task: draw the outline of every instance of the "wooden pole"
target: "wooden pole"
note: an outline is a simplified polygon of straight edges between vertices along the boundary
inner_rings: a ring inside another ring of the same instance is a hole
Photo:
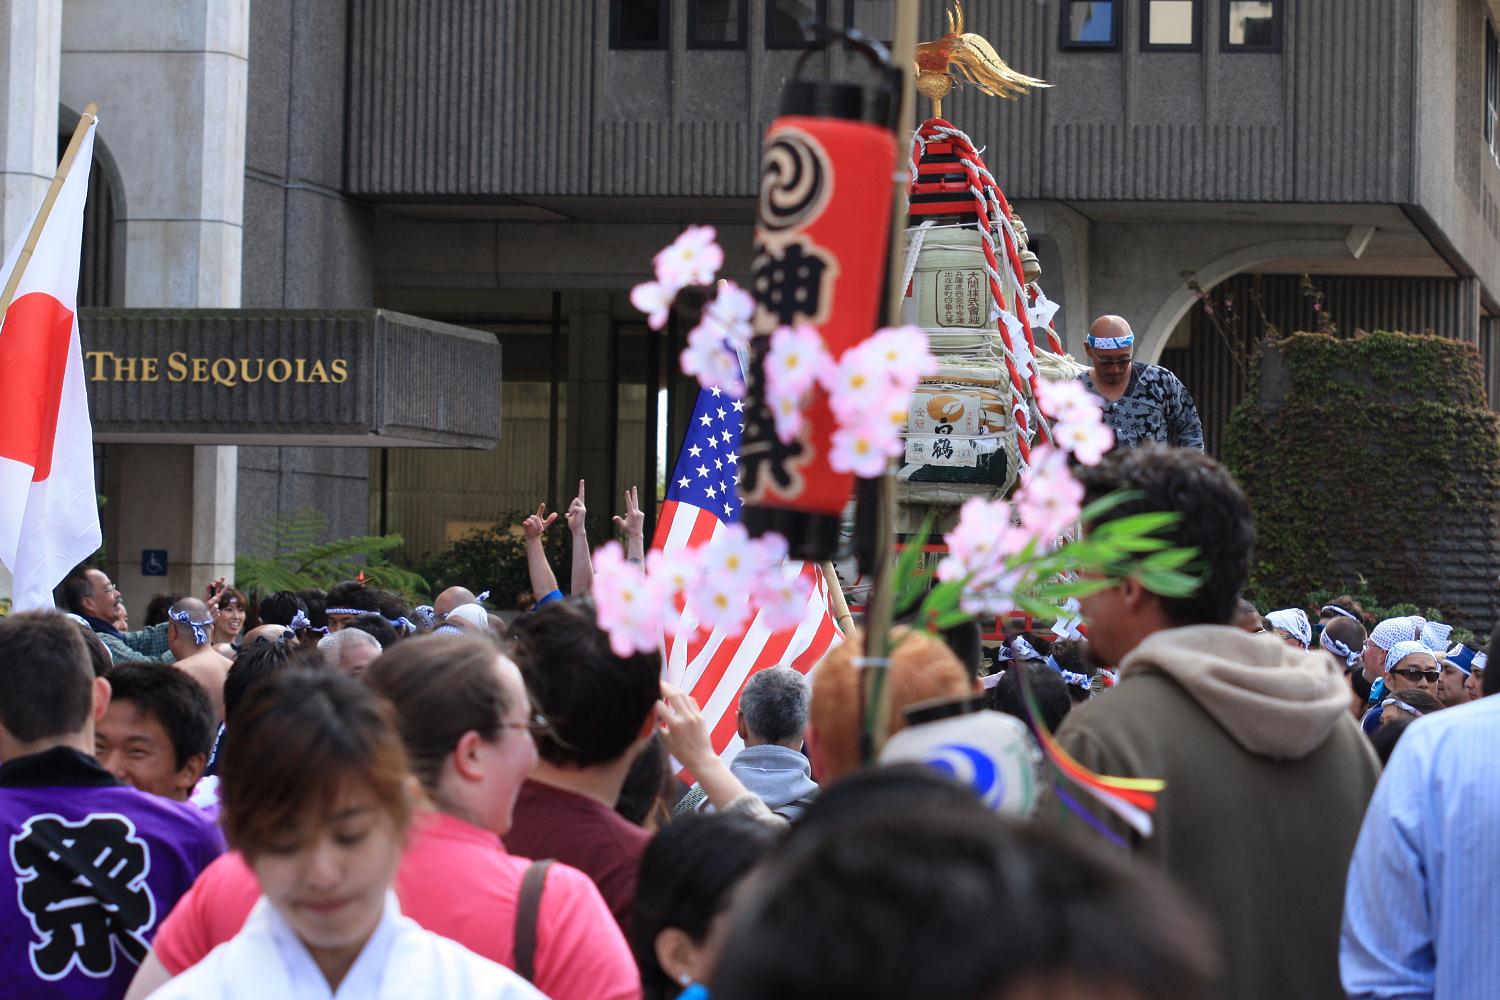
[[[873,573],[874,584],[866,616],[862,687],[865,697],[864,747],[870,760],[877,757],[888,736],[888,688],[886,683],[893,598],[891,575],[893,543],[894,477],[889,468],[880,480],[876,509],[877,555]],[[903,72],[897,133],[898,149],[897,169],[892,179],[892,206],[886,316],[893,322],[899,317],[905,293],[903,245],[908,207],[909,142],[915,130],[916,95],[914,87],[914,63],[921,0],[896,0],[892,57]]]
[[[822,565],[823,574],[829,589],[830,601],[836,622],[846,637],[851,636],[854,625],[851,613],[833,562],[825,561]]]
[[[82,114],[68,145],[59,162],[57,170],[10,275],[0,298],[0,318],[8,311],[47,220],[89,127],[97,123],[97,104],[90,101]]]

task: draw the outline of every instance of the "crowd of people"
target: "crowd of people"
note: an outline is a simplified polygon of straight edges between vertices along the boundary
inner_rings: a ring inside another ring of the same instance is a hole
[[[1455,642],[1449,625],[1410,616],[1373,621],[1348,597],[1312,609],[1257,609],[1243,600],[1255,532],[1247,502],[1228,473],[1197,450],[1146,446],[1079,472],[1089,499],[1128,493],[1104,520],[1153,510],[1180,513],[1169,540],[1198,551],[1202,582],[1190,597],[1161,597],[1131,577],[1080,599],[1087,638],[1064,638],[1022,621],[989,645],[972,622],[937,634],[897,625],[887,671],[889,748],[976,719],[1009,740],[1053,739],[1073,761],[1102,775],[1163,780],[1147,834],[1047,770],[1033,798],[987,788],[918,753],[871,758],[858,630],[805,676],[784,665],[752,674],[732,709],[742,748],[728,761],[715,752],[700,705],[663,681],[657,654],[616,655],[589,602],[581,485],[569,517],[578,544],[568,597],[540,555],[525,613],[492,611],[484,594],[455,586],[422,608],[358,579],[321,591],[250,596],[218,581],[200,598],[166,594],[133,632],[107,574],[82,566],[59,587],[59,610],[0,618],[0,828],[15,889],[0,895],[0,997],[763,997],[1211,998],[1481,996],[1499,969],[1481,937],[1500,915],[1487,857],[1500,816],[1500,701],[1478,645]],[[640,510],[633,496],[618,524],[641,559]],[[552,521],[541,508],[522,528],[532,552]]]

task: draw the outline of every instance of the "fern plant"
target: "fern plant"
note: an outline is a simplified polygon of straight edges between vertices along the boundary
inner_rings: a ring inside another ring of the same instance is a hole
[[[252,531],[250,550],[266,555],[239,554],[236,559],[236,583],[241,589],[259,595],[282,591],[325,589],[339,581],[351,579],[362,573],[369,583],[417,598],[428,593],[428,582],[419,575],[386,561],[385,553],[403,544],[400,534],[352,536],[320,543],[330,524],[325,513],[310,507],[291,515],[279,515],[258,524]]]

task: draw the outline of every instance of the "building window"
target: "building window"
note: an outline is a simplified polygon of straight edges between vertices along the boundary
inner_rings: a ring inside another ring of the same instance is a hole
[[[1065,49],[1085,49],[1089,48],[1114,49],[1119,45],[1121,11],[1124,5],[1123,0],[1064,0],[1061,7],[1061,47]]]
[[[1141,0],[1141,48],[1145,51],[1196,51],[1199,47],[1201,20],[1198,0]]]
[[[690,0],[688,8],[688,47],[709,49],[744,48],[746,41],[746,23],[747,11],[746,0]]]
[[[1280,52],[1281,46],[1283,0],[1223,0],[1221,15],[1221,50],[1227,52]]]
[[[845,26],[859,31],[869,38],[880,41],[890,48],[894,35],[895,0],[845,0],[844,9],[844,20]]]
[[[1485,81],[1484,132],[1485,140],[1493,156],[1500,162],[1500,137],[1497,137],[1497,112],[1500,112],[1500,43],[1493,24],[1486,19],[1485,36]]]
[[[618,49],[666,49],[669,42],[669,0],[611,0],[610,15],[610,47]]]
[[[812,47],[802,26],[804,22],[827,22],[827,0],[768,0],[766,14],[766,49],[800,49]]]

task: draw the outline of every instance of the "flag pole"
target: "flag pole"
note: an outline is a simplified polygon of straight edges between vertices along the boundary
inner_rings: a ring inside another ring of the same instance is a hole
[[[865,725],[862,746],[871,760],[878,755],[888,736],[888,684],[889,629],[893,610],[892,554],[894,539],[895,478],[888,466],[878,485],[875,516],[876,536],[874,579],[866,617],[864,660]],[[892,55],[902,74],[897,135],[899,143],[908,143],[915,130],[916,96],[913,83],[920,0],[896,0]],[[892,184],[892,202],[886,318],[891,323],[899,317],[904,296],[904,256],[901,249],[907,223],[909,149],[898,145],[898,161]]]
[[[835,620],[846,638],[852,636],[853,619],[834,564],[830,561],[824,561],[822,565],[822,571],[829,590],[830,601]]]
[[[4,316],[10,306],[48,218],[77,154],[88,128],[97,123],[97,104],[91,101],[85,108],[70,140],[60,160],[54,177],[28,234],[0,298],[0,317]]]

